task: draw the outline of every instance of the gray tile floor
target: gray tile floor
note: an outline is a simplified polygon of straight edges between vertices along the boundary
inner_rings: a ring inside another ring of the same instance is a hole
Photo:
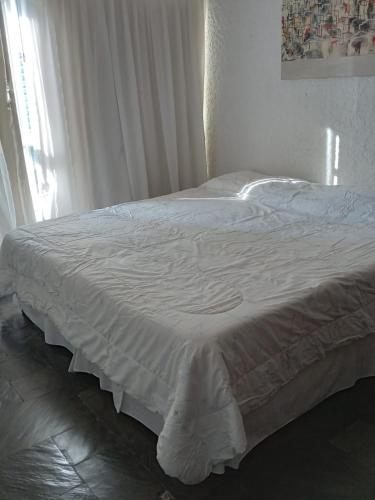
[[[197,499],[264,500],[375,500],[375,379],[362,380],[352,389],[337,394],[265,441],[249,454],[238,471],[229,471],[223,476],[213,476],[197,487],[187,487],[165,476],[158,465],[155,457],[156,437],[136,421],[124,415],[115,414],[110,394],[100,390],[94,376],[67,373],[71,355],[63,348],[47,346],[40,331],[27,320],[8,299],[0,302],[0,500],[63,499],[168,500],[173,497],[177,500]]]

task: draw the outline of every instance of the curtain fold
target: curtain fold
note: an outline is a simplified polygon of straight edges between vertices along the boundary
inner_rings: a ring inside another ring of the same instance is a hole
[[[14,206],[13,198],[9,179],[7,167],[2,147],[0,142],[0,243],[7,232],[16,227],[16,214]]]
[[[11,203],[10,212],[14,211],[17,225],[28,224],[34,222],[33,210],[28,181],[25,162],[22,151],[22,145],[17,114],[15,110],[10,71],[6,50],[4,50],[5,40],[5,31],[0,8],[0,137],[2,169],[2,189],[3,203]],[[4,192],[9,192],[9,195],[5,196]],[[0,231],[4,235],[4,229]],[[5,190],[4,186],[8,186]]]
[[[22,135],[23,147],[36,217],[42,219],[159,195],[198,185],[205,180],[206,174],[203,116],[204,45],[204,0],[2,0],[9,51]],[[20,72],[20,54],[23,58]]]

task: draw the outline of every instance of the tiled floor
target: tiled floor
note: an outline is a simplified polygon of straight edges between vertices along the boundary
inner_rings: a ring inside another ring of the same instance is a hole
[[[64,499],[149,500],[158,499],[195,500],[375,500],[375,379],[367,379],[360,382],[353,389],[339,393],[268,439],[249,454],[238,471],[229,471],[223,476],[213,476],[197,487],[187,487],[165,476],[157,464],[155,456],[156,436],[128,416],[116,414],[109,394],[100,390],[95,378],[82,374],[68,374],[70,354],[62,348],[47,346],[40,331],[24,318],[10,300],[1,300],[0,305],[0,500]]]

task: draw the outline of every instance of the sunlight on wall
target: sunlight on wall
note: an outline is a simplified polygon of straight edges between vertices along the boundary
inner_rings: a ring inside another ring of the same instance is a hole
[[[334,172],[334,176],[333,181],[334,185],[337,185],[338,183],[339,160],[340,158],[340,139],[339,135],[336,135],[335,146],[335,159]]]
[[[206,145],[206,170],[207,178],[210,179],[213,175],[213,169],[211,164],[212,150],[212,136],[211,138],[212,125],[210,121],[211,115],[210,110],[212,95],[212,87],[214,80],[214,69],[211,63],[211,39],[212,35],[211,31],[214,30],[213,20],[211,17],[212,12],[208,0],[205,4],[205,45],[204,68],[204,85],[203,108],[203,116]]]
[[[339,173],[340,151],[340,136],[334,132],[331,128],[327,128],[326,131],[326,185],[338,185],[339,179]]]

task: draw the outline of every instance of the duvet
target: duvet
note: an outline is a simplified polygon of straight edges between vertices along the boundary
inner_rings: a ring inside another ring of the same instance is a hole
[[[190,484],[202,481],[216,466],[240,456],[247,448],[242,416],[266,403],[308,366],[324,357],[333,350],[375,333],[375,195],[341,187],[328,187],[290,179],[266,178],[250,172],[227,175],[213,180],[198,188],[147,201],[130,203],[19,228],[6,236],[1,247],[1,292],[15,292],[22,302],[47,315],[67,340],[90,362],[99,367],[108,378],[150,410],[162,415],[164,423],[157,445],[158,461],[166,473]]]

